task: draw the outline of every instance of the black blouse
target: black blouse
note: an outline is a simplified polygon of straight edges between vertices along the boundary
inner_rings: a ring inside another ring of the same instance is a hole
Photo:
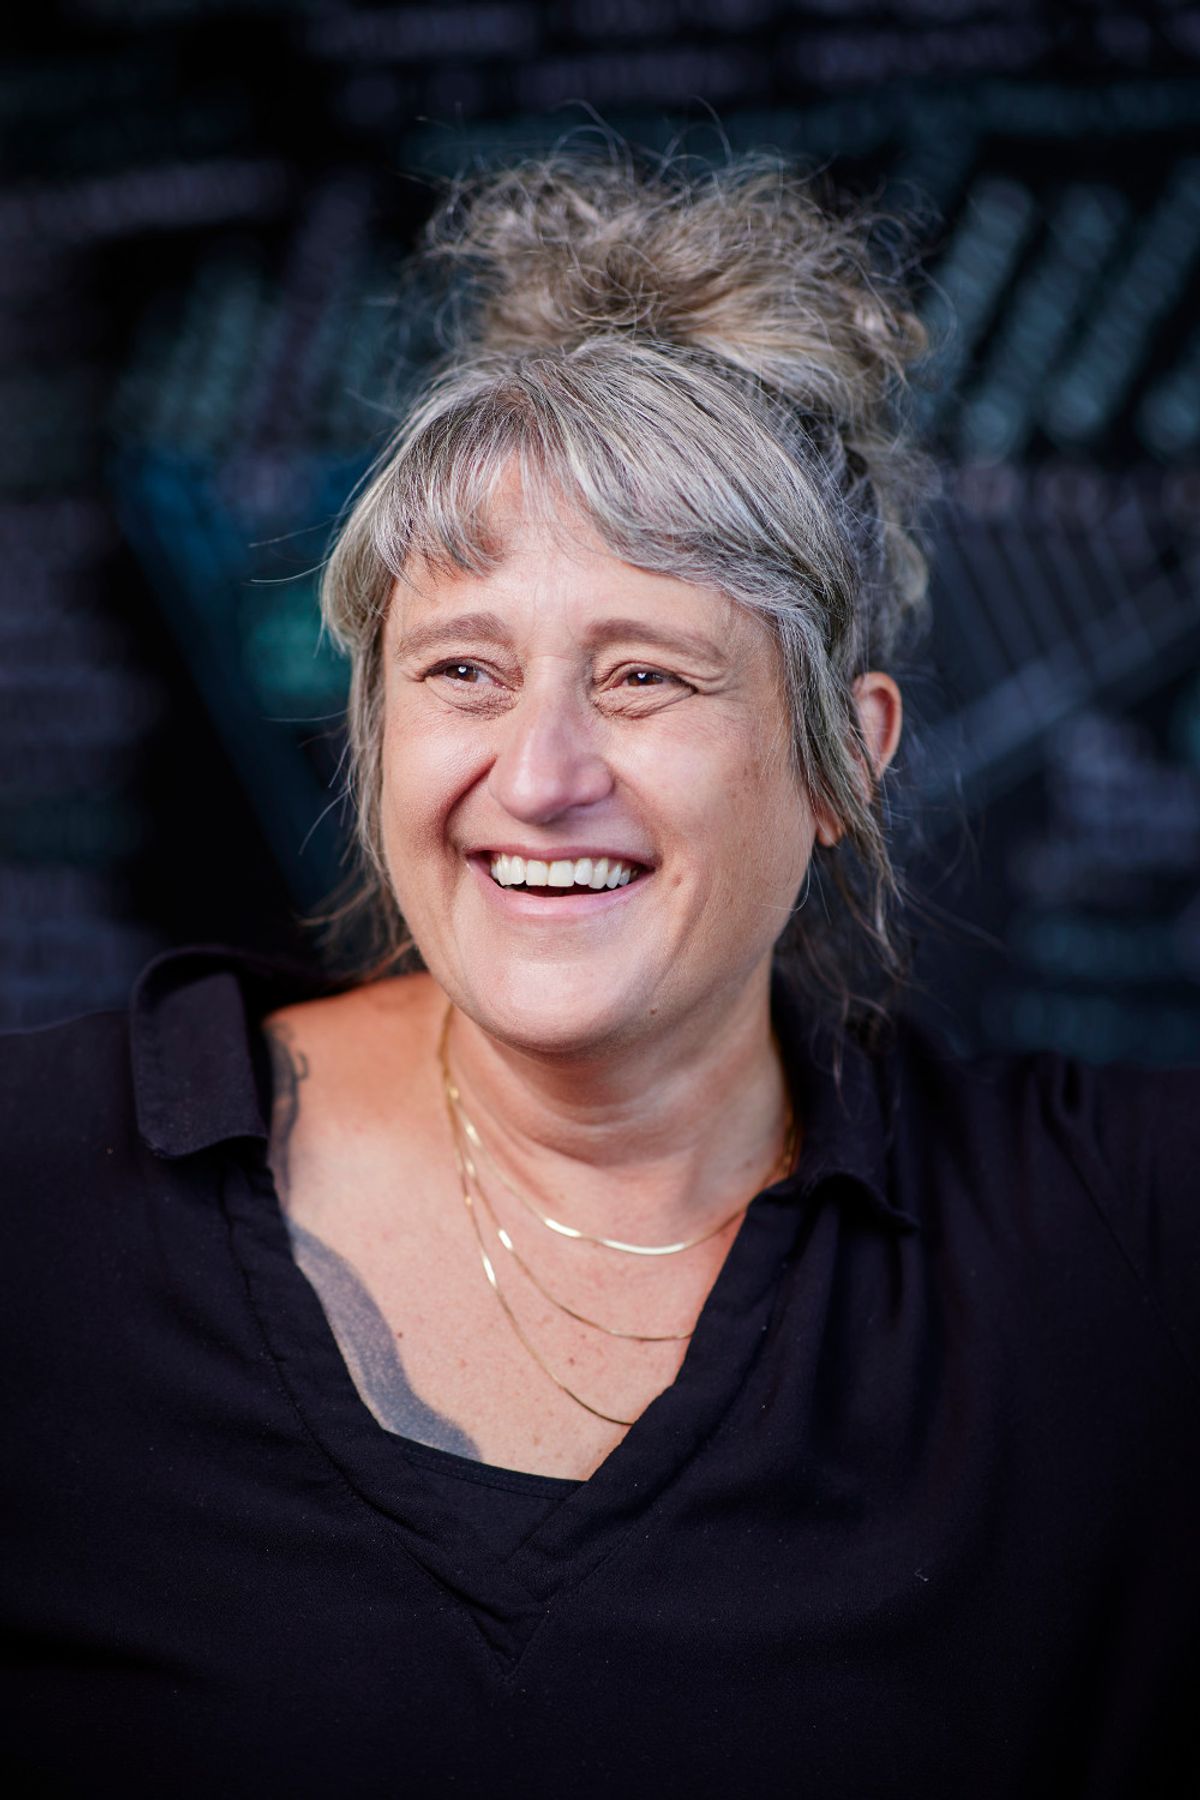
[[[266,1158],[265,1096],[254,1069],[259,1017],[320,987],[310,976],[203,949],[160,958],[141,979],[132,1010],[0,1040],[0,1151],[6,1459],[0,1598],[7,1666],[0,1766],[28,1792],[217,1795],[733,1796],[1113,1796],[1196,1791],[1197,1539],[1200,1072],[1092,1071],[1051,1056],[961,1065],[906,1028],[878,1059],[849,1046],[840,1091],[782,981],[773,1004],[805,1135],[798,1172],[756,1197],[705,1305],[679,1375],[587,1482],[560,1482],[471,1463],[388,1434],[359,1399],[313,1291],[294,1263]]]
[[[497,1555],[505,1559],[542,1522],[558,1501],[580,1484],[576,1481],[494,1466],[392,1433],[389,1442],[423,1469],[427,1483],[479,1532]],[[264,1119],[271,1118],[273,1091],[271,1059],[265,1036],[257,1020],[251,1017],[248,1022],[251,1051]]]

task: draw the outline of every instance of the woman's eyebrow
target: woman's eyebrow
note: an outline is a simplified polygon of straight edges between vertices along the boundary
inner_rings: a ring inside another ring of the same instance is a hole
[[[615,641],[635,641],[701,658],[711,662],[724,662],[726,658],[721,646],[704,634],[658,626],[644,619],[617,617],[597,621],[584,635],[589,648],[598,648]]]
[[[583,640],[587,648],[594,650],[616,641],[633,641],[700,658],[709,662],[723,662],[727,659],[720,646],[703,634],[662,627],[643,619],[628,617],[614,617],[597,621],[586,630]],[[447,644],[472,639],[501,643],[511,642],[511,630],[500,616],[491,612],[470,612],[421,624],[404,633],[398,642],[396,654],[400,656],[421,655]]]
[[[395,648],[397,656],[420,655],[452,642],[468,638],[483,639],[496,643],[508,643],[511,639],[511,632],[499,615],[491,612],[479,611],[456,615],[445,619],[438,618],[404,632]]]

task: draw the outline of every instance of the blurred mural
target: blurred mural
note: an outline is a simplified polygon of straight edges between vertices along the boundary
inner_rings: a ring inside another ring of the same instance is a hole
[[[564,0],[352,6],[333,0],[75,0],[30,19],[0,78],[0,899],[0,1023],[29,1024],[120,1001],[145,957],[182,940],[300,948],[299,919],[338,883],[347,825],[337,794],[344,669],[317,638],[314,575],[334,516],[389,424],[407,363],[421,356],[429,323],[395,300],[405,257],[440,174],[606,126],[652,148],[780,147],[828,168],[842,185],[920,215],[929,321],[943,347],[919,404],[946,473],[932,525],[934,627],[905,684],[916,724],[897,807],[922,945],[917,1003],[959,1046],[1055,1047],[1097,1058],[1200,1059],[1200,6],[962,0]]]

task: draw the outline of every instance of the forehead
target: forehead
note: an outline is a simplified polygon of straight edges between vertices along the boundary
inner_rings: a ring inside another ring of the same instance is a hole
[[[400,643],[424,637],[442,621],[491,614],[498,628],[515,638],[529,634],[585,641],[612,626],[607,635],[670,635],[718,660],[743,659],[768,645],[765,623],[716,587],[629,563],[610,550],[584,516],[567,511],[552,519],[528,513],[511,503],[497,509],[488,527],[486,561],[475,569],[415,558],[394,584],[389,603],[388,630]]]

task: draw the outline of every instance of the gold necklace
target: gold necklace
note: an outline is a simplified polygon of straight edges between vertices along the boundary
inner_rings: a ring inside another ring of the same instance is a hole
[[[624,1426],[631,1426],[636,1420],[607,1413],[591,1404],[556,1376],[526,1335],[507,1298],[501,1288],[484,1241],[468,1184],[457,1135],[455,1139],[456,1157],[463,1185],[463,1196],[475,1233],[486,1278],[518,1340],[527,1353],[556,1386],[572,1400],[591,1415],[604,1421]]]
[[[646,1334],[613,1328],[574,1309],[553,1293],[540,1279],[521,1255],[507,1230],[500,1224],[481,1184],[476,1166],[468,1154],[460,1148],[460,1167],[474,1187],[473,1199],[480,1203],[498,1240],[537,1291],[561,1312],[581,1323],[615,1338],[644,1342],[684,1341],[690,1339],[694,1330],[661,1334]]]
[[[555,1374],[527,1336],[500,1285],[482,1233],[471,1188],[471,1181],[500,1239],[545,1298],[578,1321],[619,1337],[635,1338],[647,1342],[690,1338],[694,1332],[656,1336],[620,1332],[580,1315],[555,1298],[533,1275],[496,1219],[479,1182],[477,1169],[460,1140],[460,1127],[481,1150],[483,1145],[461,1109],[461,1096],[452,1079],[448,1062],[448,1034],[453,1008],[448,1005],[439,1039],[439,1055],[451,1134],[462,1187],[462,1195],[475,1234],[485,1276],[519,1342],[530,1357],[559,1390],[592,1416],[627,1428],[637,1420],[607,1413],[592,1405]],[[746,1212],[745,1204],[719,1226],[690,1241],[672,1246],[632,1246],[599,1238],[558,1225],[551,1226],[571,1238],[637,1254],[667,1254],[702,1243]],[[788,1123],[783,1153],[771,1171],[771,1183],[790,1171],[795,1158],[796,1130],[794,1113],[789,1100]],[[536,1216],[543,1216],[529,1203]]]
[[[466,1113],[461,1092],[453,1080],[448,1064],[448,1036],[453,1008],[448,1005],[439,1040],[439,1058],[447,1100],[460,1120],[464,1132],[475,1149],[486,1158],[495,1176],[512,1196],[546,1228],[565,1238],[631,1255],[652,1256],[674,1255],[697,1247],[723,1231],[746,1211],[747,1202],[703,1232],[692,1238],[661,1245],[638,1244],[590,1234],[565,1224],[542,1212],[533,1201],[510,1182],[482,1141],[476,1128]],[[790,1172],[795,1159],[797,1134],[795,1117],[789,1095],[787,1099],[788,1119],[783,1150],[765,1185],[769,1186]]]

